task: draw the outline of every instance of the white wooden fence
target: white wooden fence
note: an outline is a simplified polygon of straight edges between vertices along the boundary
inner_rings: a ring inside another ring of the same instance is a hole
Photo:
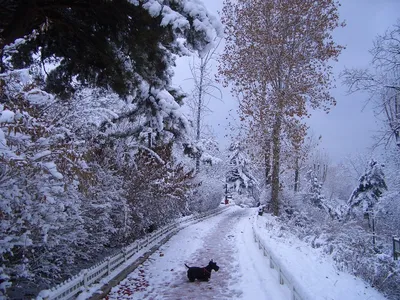
[[[190,225],[223,212],[228,206],[224,206],[207,212],[192,216],[186,219],[172,223],[152,233],[124,248],[118,253],[108,257],[99,263],[88,269],[82,270],[80,273],[58,285],[48,290],[44,290],[39,293],[37,300],[65,300],[75,298],[79,293],[88,289],[90,285],[98,282],[103,278],[109,275],[129,259],[141,250],[158,241],[160,241],[169,234],[173,233],[174,234],[180,230]]]
[[[309,298],[303,294],[300,289],[294,282],[294,281],[290,275],[289,272],[285,271],[283,267],[279,265],[278,261],[271,252],[267,248],[260,239],[258,234],[253,227],[253,233],[255,242],[258,243],[259,247],[263,252],[264,256],[269,257],[269,268],[274,269],[278,272],[279,277],[278,278],[280,284],[282,285],[286,284],[291,292],[291,300],[305,300]]]

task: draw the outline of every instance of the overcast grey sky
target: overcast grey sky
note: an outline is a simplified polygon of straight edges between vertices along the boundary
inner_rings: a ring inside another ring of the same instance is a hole
[[[338,75],[346,67],[367,67],[371,59],[368,51],[372,47],[374,38],[393,25],[400,16],[400,0],[343,0],[339,11],[341,20],[346,20],[347,27],[336,29],[334,36],[337,43],[346,46],[339,58],[339,62],[335,63],[334,69],[337,79],[336,83],[337,88],[332,92],[338,102],[328,115],[319,111],[312,112],[313,116],[309,121],[309,125],[316,136],[322,135],[321,149],[327,152],[333,161],[338,161],[346,156],[361,153],[368,153],[374,142],[373,137],[377,132],[381,125],[374,116],[372,104],[366,105],[367,95],[363,94],[357,94],[347,95],[346,88],[342,85]],[[226,146],[229,142],[229,137],[224,137],[229,133],[228,122],[235,122],[229,115],[235,115],[237,100],[232,98],[228,89],[223,89],[223,102],[211,101],[209,107],[214,112],[207,116],[206,122],[210,124],[221,145]],[[185,92],[189,92],[192,88],[190,81],[184,80],[191,77],[188,65],[190,60],[188,58],[178,59],[178,65],[176,69],[174,83],[182,87]],[[210,12],[217,16],[217,11],[221,11],[223,0],[202,0]],[[219,51],[223,50],[222,46]]]

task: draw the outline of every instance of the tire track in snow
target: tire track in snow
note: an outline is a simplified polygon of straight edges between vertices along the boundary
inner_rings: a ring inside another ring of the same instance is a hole
[[[232,207],[220,215],[190,226],[182,230],[157,251],[144,263],[113,289],[106,299],[112,300],[117,299],[183,300],[196,299],[219,299],[223,300],[232,299],[289,299],[285,294],[283,298],[278,298],[276,293],[269,291],[274,280],[274,289],[281,289],[276,278],[267,274],[271,272],[267,263],[260,265],[260,260],[265,258],[254,242],[251,229],[251,216],[256,214],[255,210]],[[210,282],[189,282],[186,274],[187,270],[184,263],[190,266],[206,266],[211,258],[216,262],[220,268],[219,272],[212,271]]]
[[[241,292],[237,287],[239,278],[237,275],[239,270],[239,266],[236,258],[237,252],[235,241],[235,237],[232,232],[239,220],[244,216],[245,212],[241,209],[231,209],[229,213],[224,215],[220,220],[216,227],[211,230],[204,238],[204,242],[202,246],[197,249],[193,256],[187,258],[186,263],[190,266],[206,266],[211,258],[216,262],[220,268],[218,272],[212,271],[211,277],[209,282],[202,282],[196,281],[193,283],[187,281],[186,270],[180,273],[176,281],[172,284],[171,289],[166,291],[163,299],[181,299],[183,300],[196,298],[201,299],[235,299],[240,298]]]

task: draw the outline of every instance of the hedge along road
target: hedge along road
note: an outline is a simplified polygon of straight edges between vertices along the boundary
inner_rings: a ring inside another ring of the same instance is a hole
[[[252,225],[256,213],[256,209],[245,209],[233,206],[221,214],[183,229],[162,246],[146,261],[112,289],[110,293],[105,299],[169,299],[173,300],[204,299],[262,299],[277,300],[290,299],[290,292],[285,286],[279,285],[278,274],[269,268],[268,260],[259,249],[253,238]],[[188,269],[183,265],[205,267],[212,258],[220,268],[218,272],[212,272],[209,282],[189,282],[186,274]]]

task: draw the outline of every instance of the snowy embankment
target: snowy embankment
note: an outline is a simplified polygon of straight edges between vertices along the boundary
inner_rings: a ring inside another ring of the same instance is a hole
[[[258,217],[256,209],[244,209],[237,207],[231,207],[222,214],[190,226],[180,231],[162,246],[141,265],[116,286],[112,290],[106,299],[242,299],[290,300],[291,294],[287,285],[280,285],[277,271],[269,267],[269,258],[265,256],[253,239],[253,226],[262,242],[272,252],[274,257],[283,268],[290,272],[290,277],[308,299],[362,300],[369,299],[381,300],[385,298],[361,280],[352,276],[335,270],[332,262],[318,251],[292,237],[282,234],[279,224],[269,215]],[[185,263],[191,266],[206,266],[210,259],[214,259],[220,267],[219,273],[213,271],[209,282],[192,282],[187,281]]]
[[[274,259],[290,274],[294,284],[299,287],[307,299],[361,300],[382,300],[386,298],[367,283],[361,279],[344,272],[339,271],[335,268],[335,264],[331,257],[325,254],[319,249],[315,249],[311,247],[286,231],[281,230],[282,225],[271,215],[266,214],[263,216],[257,216],[254,224],[254,228],[264,246],[274,255]]]

